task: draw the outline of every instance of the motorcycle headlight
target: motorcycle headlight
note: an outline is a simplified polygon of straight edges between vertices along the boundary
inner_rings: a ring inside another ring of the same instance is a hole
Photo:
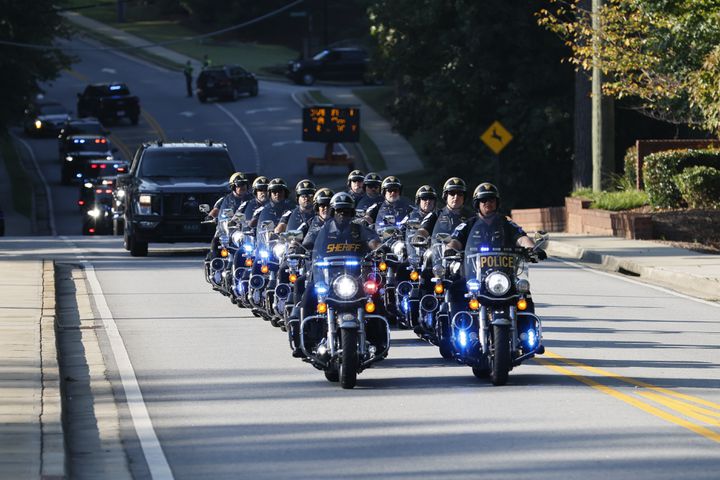
[[[505,294],[509,291],[510,287],[510,281],[507,275],[501,272],[493,272],[488,275],[485,281],[486,286],[489,292],[496,296],[501,296]]]
[[[519,293],[528,293],[530,290],[530,284],[528,280],[524,279],[519,279],[516,283],[516,287]]]
[[[480,287],[480,283],[477,279],[471,279],[467,281],[467,287],[469,292],[472,293],[476,293],[479,291]]]
[[[335,293],[342,299],[348,299],[352,298],[356,294],[358,290],[358,286],[356,281],[352,277],[348,275],[340,275],[333,283],[333,288]]]
[[[252,243],[244,243],[243,245],[243,249],[245,253],[249,254],[250,253],[254,250]]]
[[[442,265],[438,264],[437,264],[433,266],[433,273],[435,277],[440,277],[445,273],[445,269]]]
[[[315,284],[315,290],[318,295],[325,295],[328,293],[328,289],[327,285],[323,282],[319,282]]]
[[[242,241],[242,237],[243,235],[241,231],[237,230],[232,233],[231,238],[232,243],[237,247],[239,247]]]
[[[287,247],[285,243],[276,243],[273,248],[273,253],[277,259],[283,258],[282,257],[285,252]]]
[[[116,192],[117,197],[119,198],[123,198],[125,195],[125,191],[122,189],[118,189]]]
[[[405,247],[405,243],[401,241],[396,241],[398,242],[395,242],[392,248],[394,254],[398,257],[402,257],[404,254]]]
[[[36,129],[41,129],[43,125],[41,120],[35,120],[34,125]]]
[[[65,157],[65,160],[69,162],[71,162],[75,159],[71,156],[69,155]]]
[[[87,213],[90,217],[95,218],[99,217],[101,212],[100,211],[99,209],[96,208],[89,210]]]

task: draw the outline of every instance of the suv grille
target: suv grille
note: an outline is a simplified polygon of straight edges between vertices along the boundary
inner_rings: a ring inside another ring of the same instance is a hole
[[[165,217],[185,217],[189,216],[194,217],[201,217],[202,215],[198,208],[200,204],[206,203],[212,206],[223,193],[178,193],[176,194],[164,194],[162,197],[163,213]]]

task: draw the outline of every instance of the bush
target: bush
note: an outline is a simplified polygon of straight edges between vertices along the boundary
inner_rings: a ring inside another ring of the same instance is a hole
[[[619,211],[628,210],[648,205],[649,201],[648,196],[646,192],[634,189],[630,189],[607,192],[609,191],[594,192],[588,188],[582,188],[571,193],[571,197],[581,197],[591,200],[590,208],[614,211]]]
[[[637,155],[638,151],[636,145],[633,145],[626,150],[624,157],[624,177],[629,184],[633,186],[637,186]]]
[[[673,178],[684,199],[690,208],[720,208],[720,170],[705,166],[693,166],[684,170]]]
[[[658,208],[677,208],[685,206],[682,193],[675,182],[675,177],[687,168],[697,166],[705,166],[720,169],[720,150],[672,150],[651,154],[644,158],[643,175],[645,186],[651,205]]]

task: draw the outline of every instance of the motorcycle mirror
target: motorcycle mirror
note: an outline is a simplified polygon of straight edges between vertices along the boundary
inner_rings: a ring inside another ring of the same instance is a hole
[[[387,239],[392,237],[398,234],[399,233],[399,229],[395,227],[387,227],[382,229],[382,231],[381,235],[383,239]]]
[[[298,241],[302,239],[303,235],[303,234],[301,230],[290,230],[286,232],[286,236],[289,241]]]
[[[244,223],[246,219],[246,217],[244,213],[235,213],[233,219],[236,223],[241,224],[239,223]]]
[[[544,231],[538,231],[534,234],[535,250],[539,249],[545,245],[549,239],[549,235]]]
[[[274,222],[271,220],[266,220],[261,223],[261,227],[266,230],[270,230],[274,228],[275,226]]]
[[[363,209],[356,209],[356,217],[361,218],[363,218],[365,215],[365,210]]]
[[[200,204],[198,208],[199,208],[199,211],[206,214],[210,212],[210,208],[209,204]]]
[[[228,217],[232,217],[234,213],[234,210],[230,208],[223,210],[223,216]]]
[[[412,237],[411,241],[411,245],[415,247],[423,247],[427,245],[428,241],[428,239],[422,235],[416,235]]]
[[[416,229],[420,228],[421,224],[422,223],[418,220],[414,219],[407,221],[407,225],[412,229]]]
[[[384,218],[384,223],[390,225],[395,225],[396,221],[396,219],[394,215],[386,215]]]

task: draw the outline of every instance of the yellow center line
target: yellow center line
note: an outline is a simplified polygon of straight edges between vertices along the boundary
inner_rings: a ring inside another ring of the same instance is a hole
[[[707,438],[717,443],[720,443],[720,435],[706,427],[700,426],[646,403],[629,395],[623,393],[612,388],[601,384],[596,381],[584,376],[576,374],[570,370],[561,366],[552,363],[548,360],[536,357],[536,360],[542,365],[557,372],[570,377],[601,392],[662,419],[675,424]]]
[[[159,138],[163,141],[167,141],[166,135],[164,131],[157,120],[148,112],[144,109],[142,109],[141,114],[143,117],[158,135]]]
[[[639,392],[640,395],[653,401],[684,414],[684,415],[716,427],[720,427],[720,421],[711,417],[719,415],[717,413],[691,405],[672,399],[668,398],[656,393],[648,392]]]
[[[132,153],[129,147],[121,140],[115,135],[111,134],[109,137],[112,143],[116,145],[122,152],[128,162],[131,162],[133,157]]]
[[[545,355],[568,365],[572,366],[607,377],[614,378],[625,383],[655,391],[663,394],[706,406],[720,411],[720,404],[715,403],[704,399],[677,392],[664,388],[655,386],[648,383],[619,375],[594,367],[582,364],[576,361],[565,358],[553,352],[546,350]]]

